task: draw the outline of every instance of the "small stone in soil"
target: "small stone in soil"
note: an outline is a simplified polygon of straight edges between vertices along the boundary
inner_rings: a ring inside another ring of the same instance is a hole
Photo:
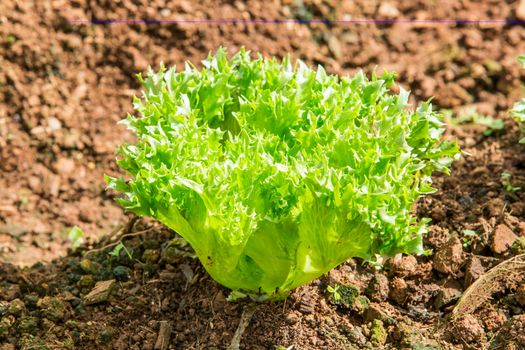
[[[390,283],[390,287],[389,298],[399,304],[403,304],[406,301],[408,292],[408,286],[404,279],[399,277],[394,277]]]
[[[398,254],[391,259],[389,263],[390,268],[393,273],[399,276],[403,277],[407,277],[411,275],[416,271],[417,267],[417,259],[413,256],[403,256],[402,254]]]
[[[168,264],[174,264],[180,261],[183,257],[183,253],[179,249],[174,246],[168,246],[168,247],[162,250],[162,261]]]
[[[469,286],[482,275],[485,273],[485,269],[482,264],[479,258],[475,257],[472,257],[468,262],[466,267],[465,272],[464,286],[465,288]]]
[[[525,0],[520,0],[516,8],[516,18],[520,20],[525,20]]]
[[[463,262],[463,248],[461,242],[457,237],[453,237],[437,251],[434,257],[433,261],[434,267],[437,271],[448,274],[453,274],[458,272],[460,267]]]
[[[6,300],[6,301],[10,301],[15,299],[19,297],[21,294],[20,286],[17,284],[7,284],[7,286],[3,286],[0,290],[0,297]]]
[[[25,295],[24,296],[24,302],[26,307],[30,309],[34,309],[37,308],[37,303],[39,299],[37,295],[35,294],[27,294]]]
[[[73,273],[69,273],[67,276],[69,282],[74,283],[78,282],[80,280],[81,276],[79,274]]]
[[[514,234],[510,228],[503,224],[499,224],[495,229],[492,238],[491,242],[490,247],[493,253],[498,254],[503,254],[511,247],[518,237]]]
[[[300,320],[300,318],[297,312],[293,311],[291,311],[286,315],[286,319],[285,317],[287,323],[292,325],[296,323]]]
[[[149,240],[144,241],[142,245],[144,249],[158,249],[160,248],[160,244],[159,241],[151,239],[147,239]]]
[[[360,315],[364,315],[368,309],[369,305],[370,302],[366,296],[358,296],[355,300],[353,305],[352,310]]]

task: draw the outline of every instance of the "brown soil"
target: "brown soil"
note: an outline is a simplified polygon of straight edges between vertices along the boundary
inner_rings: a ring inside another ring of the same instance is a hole
[[[435,176],[437,193],[421,200],[416,213],[433,219],[426,243],[429,254],[420,258],[398,257],[387,262],[381,271],[353,259],[324,277],[296,290],[286,302],[259,305],[241,340],[242,349],[272,349],[279,346],[301,349],[480,349],[517,349],[525,347],[523,338],[525,299],[521,282],[508,283],[491,301],[452,323],[447,318],[461,294],[476,279],[499,262],[525,251],[525,192],[511,187],[525,188],[525,164],[518,126],[509,118],[507,110],[520,96],[525,74],[514,58],[525,51],[525,26],[506,24],[328,24],[324,23],[146,24],[71,24],[67,19],[234,18],[407,18],[516,19],[524,1],[392,1],[387,4],[374,1],[234,1],[168,2],[79,0],[71,2],[1,2],[0,9],[0,247],[0,349],[91,349],[95,348],[154,349],[161,321],[171,321],[170,349],[225,349],[232,339],[246,304],[226,302],[228,292],[209,279],[186,246],[166,246],[165,242],[176,234],[159,227],[140,233],[151,222],[141,221],[119,232],[131,258],[124,249],[116,257],[108,254],[114,247],[81,256],[89,248],[67,253],[70,244],[63,234],[74,225],[82,228],[91,243],[129,221],[104,188],[103,173],[116,174],[113,152],[117,145],[131,138],[116,122],[131,111],[131,97],[139,92],[134,74],[152,66],[198,62],[210,51],[223,44],[232,52],[242,46],[265,55],[281,56],[287,52],[312,64],[323,64],[331,73],[350,74],[362,67],[368,74],[375,68],[397,70],[400,84],[413,91],[413,103],[435,96],[434,105],[461,113],[475,107],[477,112],[503,120],[506,126],[486,137],[483,126],[450,122],[446,136],[458,138],[466,157],[455,164],[451,176]],[[96,281],[117,280],[106,302],[87,306],[86,298]],[[347,302],[335,301],[326,288],[339,283],[348,296]],[[96,250],[112,242],[115,235],[89,247]],[[508,183],[500,178],[503,172],[512,174]],[[36,263],[56,259],[50,264]]]

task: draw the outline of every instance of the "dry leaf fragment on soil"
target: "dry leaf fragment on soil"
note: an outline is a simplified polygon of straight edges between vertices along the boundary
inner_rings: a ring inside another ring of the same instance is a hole
[[[98,303],[107,301],[115,285],[115,280],[114,279],[110,280],[102,281],[97,282],[92,290],[84,297],[84,301],[85,305],[90,305]]]
[[[466,290],[455,307],[452,312],[453,319],[457,319],[458,316],[472,313],[495,293],[505,288],[509,283],[514,282],[518,283],[525,278],[525,254],[521,254],[505,261],[496,266],[480,277]]]
[[[160,327],[157,339],[155,345],[154,349],[157,350],[164,350],[168,348],[172,330],[172,323],[168,321],[160,321]]]
[[[451,239],[440,248],[439,248],[434,257],[433,263],[436,270],[442,273],[449,274],[454,274],[458,272],[460,268],[464,261],[464,257],[462,244],[460,240],[456,237],[452,237]]]

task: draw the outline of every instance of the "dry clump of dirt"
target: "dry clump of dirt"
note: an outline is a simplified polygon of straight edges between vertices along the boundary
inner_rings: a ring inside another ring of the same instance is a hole
[[[454,326],[454,331],[456,338],[460,339],[466,343],[479,342],[484,336],[484,331],[478,319],[474,316],[470,314],[466,314],[455,321]]]

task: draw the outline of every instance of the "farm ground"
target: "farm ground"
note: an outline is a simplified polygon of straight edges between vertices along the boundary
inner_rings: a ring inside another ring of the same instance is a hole
[[[499,289],[494,296],[452,323],[449,314],[470,283],[501,262],[525,252],[525,161],[518,128],[507,111],[522,95],[525,75],[515,57],[525,51],[525,26],[501,23],[454,24],[446,23],[344,24],[311,23],[151,24],[72,24],[70,19],[175,18],[306,18],[525,19],[521,1],[354,1],[198,1],[76,1],[34,2],[3,1],[0,9],[0,349],[112,349],[153,349],[163,320],[171,323],[170,349],[224,349],[230,343],[246,304],[226,302],[227,291],[210,280],[185,246],[167,247],[162,243],[175,234],[147,220],[130,221],[104,189],[103,173],[116,174],[113,149],[131,137],[123,127],[114,124],[131,111],[131,97],[139,92],[134,74],[161,63],[180,66],[187,60],[197,63],[210,51],[223,44],[232,52],[243,46],[255,52],[280,56],[287,52],[312,64],[323,64],[330,73],[351,74],[357,70],[396,70],[399,84],[413,92],[412,103],[433,97],[436,108],[452,110],[446,137],[457,138],[466,155],[453,166],[452,175],[434,177],[439,192],[418,202],[417,215],[433,219],[426,242],[431,254],[417,258],[399,257],[388,262],[381,271],[353,259],[324,277],[295,291],[286,302],[259,305],[240,344],[245,349],[272,349],[279,346],[301,349],[481,349],[525,349],[525,287],[518,277],[498,280]],[[328,285],[354,286],[370,304],[336,305],[325,289]],[[107,301],[86,306],[85,299],[97,281],[116,279]],[[85,232],[88,245],[72,253],[66,232],[76,225]],[[470,121],[475,113],[503,121],[503,128],[487,133],[487,127]],[[120,237],[133,258],[123,251],[112,257],[116,237]]]

